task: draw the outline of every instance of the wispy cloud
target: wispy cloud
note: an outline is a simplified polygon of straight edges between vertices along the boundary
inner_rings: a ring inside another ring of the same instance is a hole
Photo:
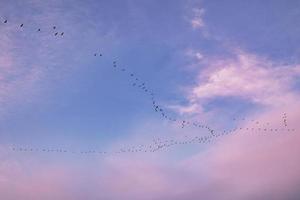
[[[205,24],[203,19],[204,13],[205,15],[205,10],[202,8],[194,8],[192,11],[192,18],[190,20],[191,26],[195,29],[199,29],[205,26]]]
[[[36,155],[34,156],[24,153],[12,158],[5,147],[0,153],[2,160],[0,167],[0,197],[7,199],[27,198],[32,200],[39,199],[80,199],[87,198],[94,199],[98,198],[117,199],[155,199],[159,200],[178,199],[197,199],[202,198],[215,200],[220,199],[253,199],[253,195],[257,199],[282,199],[286,196],[296,200],[298,196],[298,186],[300,182],[300,176],[299,172],[300,162],[298,154],[299,150],[299,128],[298,120],[300,116],[300,112],[293,112],[300,106],[298,101],[289,101],[289,107],[284,109],[277,108],[259,116],[259,120],[267,120],[278,127],[282,126],[280,115],[284,112],[288,113],[289,128],[295,128],[296,132],[280,132],[272,133],[250,133],[238,132],[226,137],[220,138],[206,149],[172,162],[163,160],[167,159],[166,154],[125,155],[121,157],[92,158],[76,157],[80,160],[87,160],[77,167],[64,161],[53,163],[41,163]]]
[[[221,58],[207,59],[201,63],[206,67],[200,71],[195,85],[187,89],[188,99],[195,109],[196,108],[195,104],[201,105],[218,97],[240,97],[247,101],[264,105],[279,106],[286,105],[287,99],[294,98],[298,96],[296,91],[293,91],[293,86],[300,74],[299,72],[300,66],[293,64],[281,64],[275,63],[270,60],[251,54],[241,51],[237,51],[235,58]],[[194,110],[186,109],[192,112]]]

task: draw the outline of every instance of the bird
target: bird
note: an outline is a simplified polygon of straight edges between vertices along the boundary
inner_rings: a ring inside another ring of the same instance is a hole
[[[56,29],[56,26],[53,26],[53,29]]]
[[[56,37],[58,34],[58,32],[56,32],[55,35]]]
[[[61,35],[62,37],[64,34],[64,32],[62,32]]]
[[[38,31],[39,32],[42,30],[39,28]]]
[[[97,53],[95,53],[94,56],[97,56]]]
[[[24,24],[21,24],[20,27],[23,27]]]
[[[7,20],[5,20],[4,23],[7,23]]]

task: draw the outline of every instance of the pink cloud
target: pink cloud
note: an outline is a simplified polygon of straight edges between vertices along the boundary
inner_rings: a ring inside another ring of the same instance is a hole
[[[243,136],[229,138],[229,140],[219,146],[208,155],[210,162],[212,178],[219,182],[224,183],[220,187],[228,185],[233,192],[236,190],[241,197],[249,197],[253,196],[262,197],[266,195],[274,199],[279,195],[279,199],[290,194],[297,193],[297,189],[300,183],[300,174],[299,170],[300,166],[300,160],[297,152],[299,152],[299,141],[300,143],[299,131],[294,134],[280,135],[267,135],[252,137],[241,137]],[[298,125],[297,130],[300,128]]]
[[[202,7],[201,9],[199,8],[194,8],[193,11],[193,16],[190,20],[190,22],[193,28],[196,29],[201,28],[205,26],[205,24],[203,20],[203,16],[205,12],[205,11]]]
[[[76,157],[80,163],[80,167],[69,164],[66,161],[42,163],[32,156],[25,157],[21,159],[12,158],[11,154],[1,152],[0,177],[0,197],[7,199],[75,199],[126,199],[130,200],[139,199],[213,199],[287,199],[297,199],[298,187],[300,183],[300,160],[298,154],[300,150],[299,144],[300,140],[298,119],[300,118],[300,112],[295,110],[300,106],[296,99],[289,101],[289,108],[275,109],[259,116],[259,120],[268,122],[282,128],[282,113],[287,112],[289,128],[295,128],[297,132],[281,132],[277,133],[269,132],[246,133],[241,132],[220,138],[210,145],[207,149],[199,148],[199,152],[193,155],[171,161],[167,156],[171,154],[156,154],[134,155],[87,159],[82,157]]]
[[[298,94],[292,91],[292,86],[299,75],[300,67],[299,65],[292,65],[276,64],[271,61],[261,57],[243,52],[238,50],[235,59],[217,59],[215,58],[212,60],[208,58],[201,62],[205,64],[206,68],[199,73],[197,83],[193,86],[187,89],[187,95],[191,105],[193,105],[194,110],[188,109],[191,113],[196,112],[202,105],[204,103],[216,97],[231,97],[229,96],[240,97],[246,99],[249,101],[263,105],[274,106],[281,106],[285,105],[286,99],[292,99],[297,98]]]

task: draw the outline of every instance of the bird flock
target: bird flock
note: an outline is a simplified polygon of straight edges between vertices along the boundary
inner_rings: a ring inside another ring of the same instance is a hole
[[[191,125],[197,128],[201,128],[207,130],[213,135],[215,131],[206,124],[205,124],[198,122],[192,122],[188,120],[184,119],[180,119],[175,117],[170,116],[166,110],[160,105],[159,104],[154,93],[146,83],[145,81],[136,76],[136,74],[130,71],[126,68],[124,67],[120,67],[117,63],[117,61],[113,61],[112,66],[115,70],[119,70],[130,78],[131,86],[136,88],[148,95],[152,103],[152,107],[155,112],[158,113],[161,118],[170,122],[179,123],[180,127],[183,128],[189,125]]]
[[[185,136],[185,138],[180,140],[176,139],[165,139],[163,140],[159,138],[155,139],[152,144],[146,145],[134,145],[130,147],[120,149],[116,151],[110,151],[112,152],[104,151],[89,150],[87,151],[78,151],[62,149],[45,148],[17,147],[12,147],[12,151],[23,152],[67,153],[80,154],[95,154],[106,155],[126,153],[151,152],[155,152],[160,150],[169,148],[173,146],[179,145],[196,144],[201,144],[211,142],[213,139],[230,134],[231,133],[240,131],[251,132],[293,132],[296,130],[294,129],[289,129],[287,123],[287,116],[284,112],[283,118],[283,122],[284,128],[278,128],[254,127],[256,126],[248,127],[236,127],[230,130],[217,131],[213,129],[207,124],[196,121],[192,121],[171,116],[168,111],[159,104],[157,100],[156,96],[149,86],[133,72],[125,67],[121,67],[115,59],[112,63],[112,67],[115,71],[119,71],[123,73],[129,80],[131,86],[148,95],[150,100],[153,111],[157,113],[161,118],[170,122],[177,123],[180,128],[184,128],[189,126],[206,130],[210,133],[208,136]],[[64,31],[58,31],[56,25],[51,27],[54,36],[64,36]],[[93,57],[102,57],[104,53],[100,52],[95,52]],[[251,121],[257,125],[262,124],[260,121],[252,119]],[[19,26],[19,28],[24,28],[25,26],[22,22]],[[3,21],[4,25],[9,23],[7,19]],[[37,28],[37,32],[41,32],[43,30],[41,28]],[[233,118],[233,121],[237,121],[237,118]],[[242,118],[243,122],[247,119]]]
[[[58,31],[58,30],[56,26],[52,26],[52,28],[50,28],[54,31],[53,34],[55,36],[64,36],[65,33],[62,31]],[[19,26],[19,28],[23,28],[21,29],[25,28],[24,22],[23,24],[22,22]],[[43,30],[41,28],[37,28],[36,31],[38,32],[42,32]],[[3,22],[5,24],[9,24],[9,22],[6,18]]]
[[[285,127],[289,126],[287,124],[287,117],[286,113],[284,113],[283,118],[283,123]]]
[[[296,129],[274,128],[250,128],[246,127],[246,128],[241,127],[239,128],[235,128],[229,131],[224,131],[220,133],[214,135],[200,136],[184,136],[184,138],[178,139],[167,139],[159,138],[153,139],[152,143],[145,145],[146,144],[133,145],[121,148],[116,150],[110,151],[102,151],[93,149],[87,150],[70,150],[63,148],[46,148],[24,147],[12,147],[12,151],[17,152],[24,152],[58,153],[65,154],[70,153],[68,154],[89,155],[113,155],[139,153],[153,153],[159,151],[166,150],[176,146],[190,145],[195,144],[205,144],[211,142],[219,137],[227,135],[231,133],[238,133],[243,130],[243,133],[260,132],[265,133],[269,132],[278,133],[294,132]]]

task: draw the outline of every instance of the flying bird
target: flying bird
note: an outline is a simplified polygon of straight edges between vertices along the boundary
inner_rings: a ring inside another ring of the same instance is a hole
[[[4,23],[7,23],[7,20],[5,20]]]

